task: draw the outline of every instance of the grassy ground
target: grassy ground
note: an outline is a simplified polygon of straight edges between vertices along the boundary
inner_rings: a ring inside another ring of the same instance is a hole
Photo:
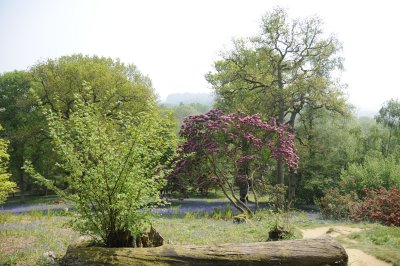
[[[16,215],[7,213],[0,214],[0,265],[46,265],[46,260],[42,253],[49,251],[53,251],[58,256],[65,254],[68,245],[75,242],[79,239],[79,234],[63,225],[71,218],[61,215],[61,212],[31,212],[29,213]]]
[[[65,253],[68,245],[79,242],[79,234],[63,225],[71,218],[63,211],[49,211],[47,212],[33,212],[22,214],[12,214],[6,213],[0,214],[0,265],[46,265],[46,260],[43,255],[44,252],[53,251],[57,257],[62,257]],[[284,223],[286,217],[266,211],[260,212],[247,224],[236,224],[232,222],[232,213],[228,208],[220,209],[208,214],[187,212],[183,214],[179,211],[179,207],[173,207],[177,211],[170,213],[156,216],[153,225],[169,244],[213,244],[233,242],[249,242],[266,241],[268,237],[268,231],[276,225]],[[364,228],[364,231],[337,238],[346,246],[359,249],[400,266],[400,228],[389,227],[373,224],[362,224],[315,221],[309,218],[306,214],[296,213],[291,219],[294,232],[293,238],[301,238],[300,229],[327,226],[343,225]]]
[[[391,227],[385,226],[378,224],[356,224],[357,227],[366,229],[360,232],[353,233],[345,237],[340,237],[337,239],[349,248],[354,248],[362,250],[367,253],[373,255],[378,258],[385,261],[390,262],[397,266],[400,266],[400,227]]]
[[[168,242],[172,244],[190,244],[201,245],[214,244],[231,243],[260,242],[267,241],[269,232],[275,224],[277,219],[272,215],[268,218],[261,215],[257,216],[249,222],[239,224],[232,222],[232,218],[229,213],[227,217],[223,211],[221,215],[204,215],[187,213],[184,217],[157,217],[153,225]],[[289,238],[301,238],[301,232],[293,227],[293,235]]]

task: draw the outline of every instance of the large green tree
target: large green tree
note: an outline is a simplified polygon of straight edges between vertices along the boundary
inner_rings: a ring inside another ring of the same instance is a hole
[[[32,76],[27,72],[19,71],[0,74],[0,105],[1,109],[0,116],[0,121],[4,127],[4,137],[9,141],[10,167],[13,181],[16,181],[20,190],[21,199],[24,200],[24,192],[35,186],[27,177],[22,169],[23,164],[25,160],[32,160],[35,166],[42,169],[47,177],[56,176],[56,172],[52,172],[55,161],[55,157],[52,151],[46,131],[47,126],[44,117],[37,108],[37,104],[35,98],[31,95],[30,90],[32,83]]]
[[[251,38],[234,40],[233,50],[225,52],[222,59],[215,62],[215,71],[209,73],[206,77],[215,90],[217,98],[217,106],[225,110],[232,111],[240,109],[248,113],[261,113],[276,117],[279,123],[288,123],[293,129],[297,117],[305,107],[316,109],[323,108],[340,112],[346,111],[340,83],[335,79],[334,73],[342,68],[342,59],[339,54],[341,43],[333,36],[326,36],[323,32],[321,19],[314,17],[291,20],[284,9],[277,8],[263,16],[260,34]],[[279,184],[284,182],[284,170],[282,162],[278,161],[277,168]]]
[[[385,147],[384,156],[388,157],[387,156],[396,149],[396,146],[400,144],[393,141],[393,137],[400,137],[400,104],[399,100],[391,99],[384,104],[379,111],[376,117],[376,121],[381,124],[388,129],[388,136]]]
[[[338,186],[340,179],[341,170],[347,167],[351,163],[359,160],[362,155],[363,151],[362,143],[359,139],[364,137],[362,130],[356,118],[351,116],[342,117],[341,115],[324,109],[317,109],[305,108],[301,113],[295,125],[298,143],[297,147],[301,162],[297,177],[298,191],[296,201],[311,204],[323,195],[323,190],[327,187],[331,187]]]
[[[8,172],[8,168],[9,156],[7,152],[7,143],[4,139],[0,139],[0,204],[2,204],[6,199],[9,193],[14,191],[16,187],[15,183],[9,180],[10,175]],[[0,125],[0,130],[1,132],[2,128]]]
[[[110,115],[114,114],[119,110],[129,110],[134,114],[143,111],[151,111],[155,98],[150,79],[139,72],[136,66],[132,64],[126,65],[118,60],[114,60],[109,58],[94,56],[84,56],[78,53],[77,55],[65,56],[55,59],[50,59],[40,62],[31,69],[34,81],[33,88],[43,103],[51,108],[53,112],[61,113],[64,118],[68,118],[75,101],[74,94],[80,94],[88,84],[91,89],[90,95],[86,96],[85,101],[91,102],[102,105],[102,109]]]
[[[55,113],[61,114],[64,119],[68,119],[74,104],[75,94],[82,94],[84,87],[90,84],[91,92],[85,96],[85,101],[100,105],[103,112],[112,117],[120,111],[129,110],[133,115],[140,112],[157,113],[154,107],[155,99],[150,79],[140,73],[134,65],[126,65],[117,60],[94,56],[72,55],[40,62],[26,72],[22,71],[11,72],[0,75],[0,122],[4,125],[6,138],[9,142],[10,166],[12,177],[18,184],[23,200],[25,191],[39,188],[26,175],[21,168],[25,160],[31,160],[35,167],[47,178],[58,179],[59,186],[66,185],[63,179],[65,173],[61,172],[54,167],[58,159],[52,149],[46,122],[42,113],[37,107],[37,98]]]

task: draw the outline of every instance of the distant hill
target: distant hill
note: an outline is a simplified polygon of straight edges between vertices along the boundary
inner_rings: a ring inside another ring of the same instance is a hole
[[[211,106],[213,104],[214,98],[212,94],[208,93],[172,93],[174,94],[169,94],[166,99],[163,103],[165,104],[172,105],[178,105],[181,103],[185,104],[198,103]]]
[[[357,117],[363,117],[374,118],[374,116],[378,114],[379,110],[375,110],[371,108],[370,109],[364,108],[357,108],[355,112]]]

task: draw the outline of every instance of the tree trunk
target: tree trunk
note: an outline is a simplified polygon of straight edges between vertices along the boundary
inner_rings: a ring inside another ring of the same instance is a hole
[[[387,144],[385,154],[385,158],[387,158],[389,154],[389,150],[391,141],[392,133],[392,128],[393,127],[389,126],[389,135]]]
[[[292,204],[293,203],[295,198],[295,194],[297,182],[297,172],[291,172],[289,173],[288,192],[288,201],[287,208],[290,209]]]
[[[17,184],[20,190],[20,202],[23,203],[25,202],[25,196],[26,184],[24,176],[25,174],[23,169],[22,169],[24,162],[23,149],[24,151],[24,145],[22,144],[15,143],[13,146],[14,153],[14,157],[11,158],[11,162],[13,166],[12,174],[16,176],[16,178]]]
[[[248,196],[250,189],[249,178],[250,170],[250,166],[249,161],[246,160],[238,164],[238,167],[236,181],[237,186],[239,187],[240,201],[247,205],[248,201]],[[242,140],[242,156],[248,156],[249,150],[249,145],[246,140]]]
[[[63,259],[63,265],[68,265],[72,266],[79,265],[294,265],[298,266],[313,265],[347,265],[348,257],[343,247],[331,237],[321,237],[321,238],[271,242],[245,243],[235,243],[204,246],[196,246],[192,245],[184,246],[180,246],[168,245],[155,248],[114,248],[88,247],[69,247],[66,254]]]
[[[284,94],[284,87],[282,79],[282,75],[281,62],[283,61],[283,57],[279,62],[278,67],[278,76],[279,96],[279,110],[278,121],[276,121],[280,124],[284,124],[285,112],[285,102],[283,92]],[[284,184],[284,164],[282,160],[281,159],[277,159],[277,183],[280,184]]]

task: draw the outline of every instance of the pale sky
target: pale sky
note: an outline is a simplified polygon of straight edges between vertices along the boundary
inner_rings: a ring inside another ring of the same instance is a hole
[[[322,1],[295,0],[291,1],[257,0],[142,0],[132,1],[113,0],[107,1],[91,0],[0,0],[0,72],[27,69],[40,60],[78,53],[119,58],[126,63],[135,63],[141,72],[149,76],[158,95],[163,99],[170,93],[181,92],[211,92],[210,87],[204,78],[205,73],[212,71],[213,63],[224,48],[230,45],[233,37],[247,37],[257,33],[262,15],[277,5],[287,8],[292,18],[317,15],[323,19],[326,33],[334,33],[344,46],[345,70],[341,78],[348,86],[346,93],[350,102],[362,110],[377,111],[383,102],[392,98],[400,98],[400,86],[398,80],[400,76],[400,14],[400,2],[387,0],[373,1],[340,0]]]

